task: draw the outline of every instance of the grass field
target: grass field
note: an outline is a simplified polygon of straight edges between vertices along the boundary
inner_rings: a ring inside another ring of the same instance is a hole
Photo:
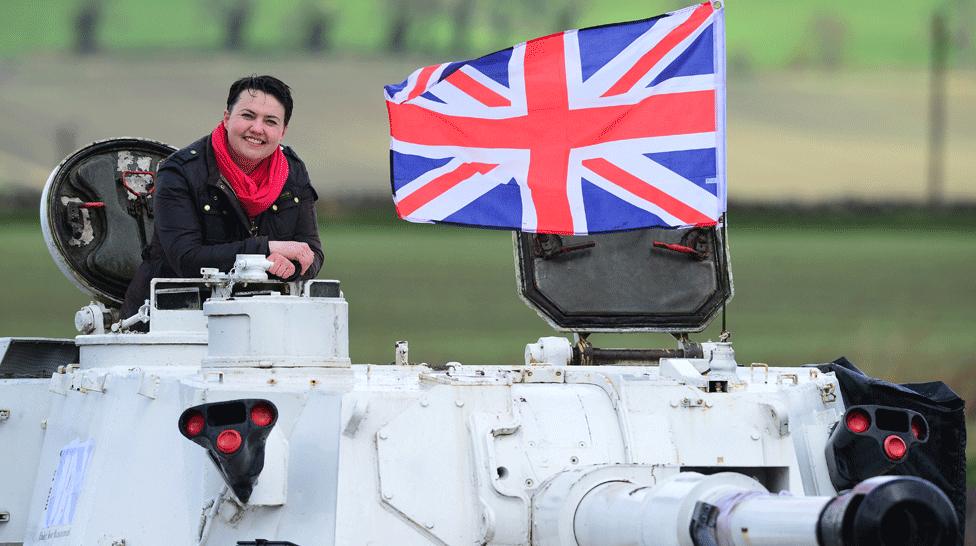
[[[728,310],[728,321],[741,363],[797,364],[828,361],[844,354],[871,373],[902,381],[941,377],[962,393],[976,395],[976,321],[972,307],[976,299],[976,278],[972,274],[976,251],[971,228],[906,230],[875,227],[825,229],[745,226],[736,229],[733,223],[730,235],[736,295]],[[509,233],[405,224],[324,226],[322,233],[327,257],[322,277],[341,279],[350,307],[351,353],[355,362],[390,362],[394,340],[409,339],[413,358],[430,362],[521,363],[524,346],[552,330],[517,298]],[[35,224],[12,224],[0,228],[0,246],[7,252],[0,264],[0,279],[6,288],[0,296],[0,336],[73,336],[73,312],[88,300],[55,269]],[[597,337],[598,346],[671,346],[668,337],[645,335]],[[716,337],[715,327],[699,338]]]
[[[333,46],[340,51],[364,53],[382,51],[397,3],[406,3],[418,22],[406,37],[413,50],[455,55],[482,54],[534,37],[562,30],[567,26],[581,27],[644,18],[692,4],[692,0],[556,0],[472,2],[470,51],[451,51],[455,0],[279,0],[254,2],[253,15],[245,27],[247,49],[287,51],[299,47],[309,14],[318,9],[330,14]],[[945,9],[953,30],[971,28],[975,14],[972,2],[932,0],[896,0],[881,7],[865,2],[847,2],[840,8],[833,0],[812,0],[802,3],[773,0],[726,1],[729,51],[735,58],[761,68],[817,63],[824,47],[837,50],[841,64],[864,67],[887,66],[917,67],[926,63],[930,15],[938,8]],[[98,41],[108,50],[213,50],[220,47],[222,35],[221,3],[198,0],[173,0],[163,3],[146,0],[115,0],[102,3],[103,24],[97,30]],[[40,51],[66,51],[72,46],[72,20],[78,9],[88,0],[4,0],[3,5],[4,24],[0,29],[0,57]]]
[[[98,139],[127,135],[155,138],[180,147],[210,131],[218,121],[228,83],[242,74],[271,71],[289,82],[295,90],[296,110],[286,140],[304,157],[320,195],[327,198],[366,195],[383,198],[389,191],[387,116],[382,97],[382,85],[400,80],[415,67],[438,60],[434,57],[386,60],[337,57],[322,59],[307,57],[271,58],[197,54],[185,56],[147,57],[139,55],[84,58],[44,56],[0,64],[0,114],[7,122],[0,125],[0,191],[15,185],[39,190],[51,169],[73,148]],[[884,72],[773,72],[733,78],[728,85],[728,158],[729,194],[732,200],[813,202],[851,199],[899,201],[922,201],[926,196],[927,74],[922,70],[903,70]],[[951,201],[976,201],[976,153],[976,71],[955,71],[948,76],[945,195]]]

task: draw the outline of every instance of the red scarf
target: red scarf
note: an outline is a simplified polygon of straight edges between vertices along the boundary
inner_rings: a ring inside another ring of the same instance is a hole
[[[269,208],[279,196],[289,173],[288,162],[279,146],[272,154],[260,161],[250,174],[244,172],[233,159],[230,151],[225,127],[223,121],[212,131],[211,142],[214,150],[219,171],[230,184],[248,216],[254,218]]]

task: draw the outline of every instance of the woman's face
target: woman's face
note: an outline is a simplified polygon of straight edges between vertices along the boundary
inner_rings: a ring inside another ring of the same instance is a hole
[[[235,154],[250,161],[260,161],[272,154],[279,145],[285,134],[286,128],[284,121],[284,107],[274,96],[255,90],[243,90],[231,110],[224,112],[224,121],[230,146]]]

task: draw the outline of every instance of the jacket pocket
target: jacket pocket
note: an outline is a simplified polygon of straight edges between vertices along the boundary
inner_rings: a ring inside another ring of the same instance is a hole
[[[214,195],[204,193],[197,204],[198,209],[202,217],[203,237],[203,244],[211,244],[227,242],[232,239],[232,230],[228,224],[232,219],[231,214],[221,199]]]
[[[294,235],[299,217],[301,206],[303,200],[301,196],[296,195],[289,191],[285,191],[281,195],[268,209],[273,235],[282,238],[290,237]]]

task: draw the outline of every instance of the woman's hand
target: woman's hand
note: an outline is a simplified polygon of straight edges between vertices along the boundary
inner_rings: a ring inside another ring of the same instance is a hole
[[[290,260],[280,253],[273,252],[266,258],[273,263],[267,270],[267,272],[283,280],[291,277],[295,272],[295,266]]]
[[[297,261],[301,267],[301,272],[303,275],[313,262],[315,257],[308,244],[303,242],[289,241],[269,241],[268,245],[270,253],[268,259],[272,261],[271,255],[278,254],[289,260]]]

